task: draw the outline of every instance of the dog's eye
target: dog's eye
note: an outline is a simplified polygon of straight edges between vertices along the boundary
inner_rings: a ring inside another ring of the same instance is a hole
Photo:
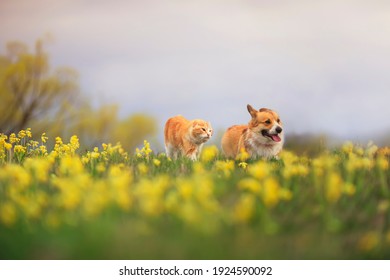
[[[280,123],[280,119],[277,119],[277,122]]]
[[[268,118],[265,122],[265,124],[269,125],[270,123],[271,125],[271,122]]]

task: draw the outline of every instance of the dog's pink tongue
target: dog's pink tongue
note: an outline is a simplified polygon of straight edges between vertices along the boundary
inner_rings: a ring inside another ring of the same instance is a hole
[[[281,137],[280,139],[279,135],[275,134],[276,135],[271,135],[272,140],[276,142],[280,142],[281,141]]]

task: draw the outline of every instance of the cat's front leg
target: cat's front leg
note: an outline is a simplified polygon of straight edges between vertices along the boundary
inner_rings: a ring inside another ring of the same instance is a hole
[[[172,160],[173,156],[173,148],[172,146],[168,144],[168,145],[165,146],[166,153],[167,157],[171,158]]]
[[[194,152],[190,154],[188,154],[188,159],[189,157],[192,161],[196,161],[198,159],[197,154],[198,153]]]
[[[176,160],[178,157],[179,153],[178,149],[177,149],[171,145],[169,143],[166,147],[166,153],[169,158]]]

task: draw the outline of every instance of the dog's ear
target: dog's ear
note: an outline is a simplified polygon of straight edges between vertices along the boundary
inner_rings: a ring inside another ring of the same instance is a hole
[[[261,112],[266,112],[269,111],[267,112],[272,111],[270,109],[266,108],[262,108],[258,111]]]
[[[256,116],[257,111],[250,105],[248,103],[247,107],[248,111],[252,117],[253,118],[257,117]]]

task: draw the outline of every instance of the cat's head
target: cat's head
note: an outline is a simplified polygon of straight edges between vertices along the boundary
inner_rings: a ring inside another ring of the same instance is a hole
[[[191,135],[193,139],[200,143],[204,143],[208,141],[211,137],[213,133],[213,130],[210,123],[203,120],[198,119],[192,121],[191,131]]]

